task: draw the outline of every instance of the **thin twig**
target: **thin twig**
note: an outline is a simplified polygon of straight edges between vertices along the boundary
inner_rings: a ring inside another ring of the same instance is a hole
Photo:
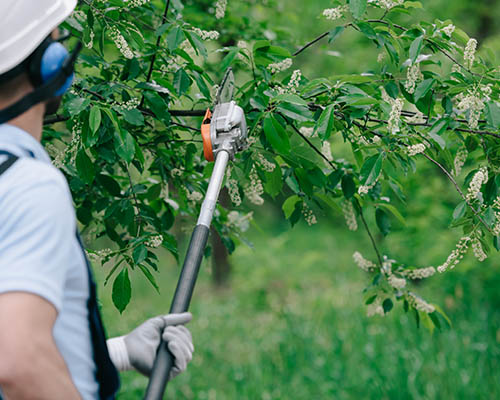
[[[293,56],[297,56],[309,47],[316,43],[325,37],[329,34],[329,32],[325,32],[313,40],[309,42],[294,53],[293,52]]]
[[[137,214],[136,219],[139,224],[139,235],[140,233],[141,226],[142,220],[142,218],[140,214],[140,210],[139,205],[133,185],[130,173],[128,168],[129,167],[125,165],[125,170],[126,170],[130,185],[130,187],[133,197]]]
[[[382,268],[383,262],[382,263],[382,258],[377,246],[376,242],[370,230],[366,220],[364,216],[362,208],[358,206],[358,211],[361,219],[363,223],[365,229],[370,238],[373,247],[376,253],[380,268]]]

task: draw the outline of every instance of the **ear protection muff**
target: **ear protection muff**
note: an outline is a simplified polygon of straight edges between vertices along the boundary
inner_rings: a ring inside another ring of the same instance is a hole
[[[38,47],[30,57],[28,61],[28,75],[31,82],[35,88],[39,87],[46,83],[56,76],[61,70],[65,62],[69,56],[69,53],[65,47],[60,43],[53,40],[51,36],[48,36]],[[54,94],[54,96],[59,96],[65,93],[71,85],[74,75],[73,73]]]

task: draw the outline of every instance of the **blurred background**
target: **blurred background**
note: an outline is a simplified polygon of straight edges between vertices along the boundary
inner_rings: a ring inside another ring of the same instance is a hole
[[[388,316],[367,318],[362,293],[370,278],[353,263],[352,255],[355,250],[374,261],[375,256],[365,231],[349,232],[341,214],[325,214],[324,210],[314,209],[319,223],[310,227],[302,221],[291,229],[280,208],[283,199],[267,199],[262,207],[247,205],[248,210],[254,212],[254,220],[235,252],[230,256],[216,240],[212,241],[212,255],[204,260],[191,308],[194,318],[190,325],[196,349],[194,358],[187,371],[169,385],[166,398],[198,399],[499,399],[500,394],[500,259],[494,249],[487,260],[480,263],[470,254],[452,271],[437,275],[417,285],[416,291],[428,301],[440,305],[451,319],[453,325],[431,333],[424,328],[417,329],[413,316],[405,314],[399,302]],[[450,183],[431,164],[418,162],[417,173],[398,178],[404,185],[405,202],[398,203],[406,220],[405,227],[393,219],[393,232],[385,239],[378,233],[376,239],[383,253],[401,262],[423,267],[443,264],[461,236],[461,230],[449,228],[453,211],[460,199]],[[228,0],[228,17],[242,21],[242,39],[246,39],[244,24],[268,23],[268,35],[278,43],[283,39],[295,41],[296,49],[334,26],[320,16],[323,9],[336,6],[336,2],[320,0],[246,1]],[[422,2],[426,10],[396,17],[402,24],[448,19],[479,41],[479,53],[500,58],[500,0],[435,0]],[[158,279],[162,294],[157,293],[140,273],[131,273],[133,287],[132,302],[122,316],[111,304],[111,287],[101,288],[100,295],[109,336],[124,334],[148,317],[168,311],[180,268],[176,260],[167,253],[158,252],[163,261]],[[308,78],[327,77],[337,74],[365,72],[377,67],[377,48],[353,31],[347,31],[332,47],[325,41],[300,55],[293,63]],[[205,12],[212,18],[213,1],[185,1],[184,18],[204,30]],[[147,383],[146,378],[131,372],[124,374],[120,399],[141,399]],[[194,220],[182,219],[174,227],[183,256]],[[335,157],[353,159],[351,149],[339,138],[333,138],[332,149]],[[372,211],[367,217],[372,230],[377,231]],[[107,271],[96,268],[101,279]]]

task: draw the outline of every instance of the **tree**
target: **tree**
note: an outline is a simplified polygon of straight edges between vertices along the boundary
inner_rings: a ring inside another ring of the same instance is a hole
[[[377,228],[385,237],[394,223],[403,222],[404,196],[401,176],[419,172],[419,166],[428,162],[450,182],[445,190],[456,190],[461,199],[453,213],[452,227],[463,231],[456,248],[437,270],[443,273],[456,265],[470,246],[480,262],[491,251],[500,250],[499,143],[500,135],[499,72],[493,53],[476,54],[477,41],[448,21],[420,22],[402,26],[398,20],[423,7],[419,2],[396,0],[351,0],[323,11],[323,18],[331,22],[330,29],[294,51],[294,37],[274,40],[268,32],[273,19],[252,20],[251,15],[271,6],[220,0],[211,9],[211,2],[151,1],[83,0],[65,27],[87,47],[78,62],[75,88],[64,100],[63,114],[47,120],[46,135],[55,164],[65,172],[74,196],[78,218],[90,238],[107,237],[113,242],[113,249],[88,252],[103,263],[113,262],[105,283],[113,279],[113,301],[122,312],[132,298],[128,269],[138,269],[157,288],[154,276],[158,260],[153,249],[161,245],[178,257],[176,239],[168,232],[178,215],[197,215],[212,165],[203,160],[196,119],[213,103],[214,87],[228,66],[235,68],[238,86],[236,101],[246,110],[251,147],[238,156],[225,180],[233,204],[227,208],[220,205],[213,224],[230,253],[239,242],[251,216],[248,209],[267,200],[281,201],[284,214],[292,226],[301,219],[314,225],[320,213],[343,212],[349,229],[356,230],[360,224],[372,240],[375,262],[356,252],[353,261],[374,277],[365,293],[369,313],[388,313],[396,300],[428,326],[440,325],[441,308],[429,303],[410,290],[411,282],[436,274],[435,267],[417,267],[392,260],[381,253],[366,214],[374,213]],[[370,69],[362,73],[309,79],[293,68],[294,58],[327,41],[333,47],[349,30],[363,37],[380,52]],[[333,157],[330,145],[337,140],[349,145],[354,161]],[[60,135],[61,125],[52,130],[51,123],[65,121],[67,130]],[[462,173],[465,162],[471,173]]]

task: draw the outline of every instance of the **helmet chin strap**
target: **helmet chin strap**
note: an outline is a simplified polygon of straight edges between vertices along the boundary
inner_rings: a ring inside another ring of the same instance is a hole
[[[22,114],[35,105],[52,97],[58,90],[74,72],[74,65],[78,55],[82,48],[82,43],[78,42],[75,48],[70,55],[65,61],[60,71],[50,80],[25,96],[15,103],[0,111],[0,125],[13,119]]]

